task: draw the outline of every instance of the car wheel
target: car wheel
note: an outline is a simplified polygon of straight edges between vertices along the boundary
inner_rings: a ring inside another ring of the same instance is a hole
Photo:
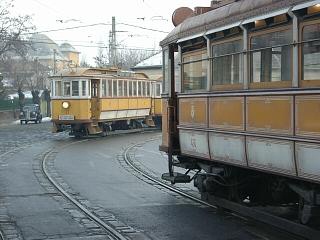
[[[39,123],[37,122],[39,121],[35,120],[35,124]]]
[[[23,121],[21,119],[20,122],[21,126],[23,123]]]
[[[28,124],[28,121],[26,119],[25,124]]]

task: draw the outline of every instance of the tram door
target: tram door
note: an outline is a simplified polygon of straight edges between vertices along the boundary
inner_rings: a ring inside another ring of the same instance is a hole
[[[99,108],[100,100],[99,98],[100,94],[100,80],[96,79],[92,79],[91,82],[91,118],[94,119],[98,119],[100,114],[100,106]]]

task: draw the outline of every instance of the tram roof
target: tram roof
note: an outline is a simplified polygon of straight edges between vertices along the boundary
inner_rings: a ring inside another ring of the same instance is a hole
[[[105,76],[109,76],[126,77],[126,75],[125,74],[130,72],[133,76],[129,76],[132,77],[137,78],[148,79],[148,77],[146,74],[138,72],[122,71],[123,70],[116,68],[113,67],[109,68],[74,68],[64,69],[49,78],[66,77],[91,77],[98,76],[102,77]]]
[[[320,1],[310,0],[239,0],[199,15],[188,18],[172,30],[165,39],[160,42],[160,46],[164,46],[176,42],[182,39],[188,40],[202,36],[207,34],[214,29],[218,31],[238,26],[242,23],[247,23],[255,21],[259,17],[263,19],[285,13],[292,7],[294,11],[297,5],[314,4]]]

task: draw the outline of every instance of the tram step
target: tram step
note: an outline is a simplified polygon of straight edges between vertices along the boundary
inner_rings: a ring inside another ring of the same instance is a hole
[[[170,176],[170,173],[164,173],[162,174],[162,178],[163,180],[170,181],[172,183],[189,183],[191,180],[190,176],[185,174],[174,172],[172,176]]]

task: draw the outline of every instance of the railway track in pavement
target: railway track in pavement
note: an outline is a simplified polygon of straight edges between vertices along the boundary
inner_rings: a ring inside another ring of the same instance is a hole
[[[298,223],[277,216],[265,211],[258,209],[249,207],[226,200],[218,197],[212,198],[205,198],[210,201],[205,201],[183,190],[178,186],[168,184],[167,182],[159,178],[154,176],[139,166],[141,165],[134,161],[134,155],[132,152],[132,150],[150,141],[154,141],[157,139],[150,139],[143,142],[133,144],[126,148],[123,152],[123,160],[136,174],[135,175],[143,180],[144,177],[147,183],[160,186],[170,191],[180,195],[202,205],[213,208],[218,209],[224,209],[230,211],[230,214],[242,218],[246,220],[253,220],[263,224],[265,223],[282,232],[287,235],[288,239],[307,239],[316,240],[320,239],[320,231]]]

